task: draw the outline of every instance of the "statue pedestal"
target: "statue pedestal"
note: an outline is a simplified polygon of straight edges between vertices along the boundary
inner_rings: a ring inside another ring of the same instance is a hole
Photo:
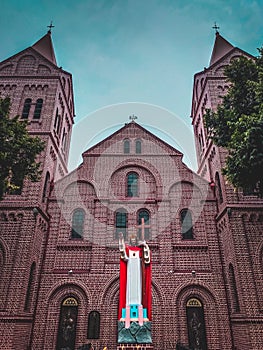
[[[118,344],[117,349],[118,350],[152,350],[154,349],[152,344]]]
[[[129,328],[125,328],[125,322],[123,321],[118,321],[118,343],[124,345],[122,344],[126,345],[135,346],[134,349],[136,349],[136,346],[140,346],[150,345],[152,344],[151,329],[151,322],[149,321],[143,322],[143,324],[141,327],[138,322],[131,321],[130,326]],[[137,349],[145,349],[143,348],[139,348],[137,347]]]

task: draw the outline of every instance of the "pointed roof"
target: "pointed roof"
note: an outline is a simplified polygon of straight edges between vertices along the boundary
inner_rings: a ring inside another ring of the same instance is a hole
[[[234,48],[234,46],[221,36],[217,30],[213,49],[209,65],[210,66],[212,65]]]
[[[51,31],[49,30],[46,35],[45,35],[35,43],[32,47],[34,49],[51,62],[57,66],[57,64],[54,50],[51,35]]]

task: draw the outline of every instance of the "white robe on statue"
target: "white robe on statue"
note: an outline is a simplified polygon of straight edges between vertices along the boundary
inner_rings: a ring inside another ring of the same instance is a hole
[[[126,263],[128,264],[127,269],[127,279],[126,300],[126,304],[129,305],[141,305],[142,303],[142,277],[141,266],[140,255],[139,257],[140,252],[139,251],[135,251],[129,250],[128,262]]]

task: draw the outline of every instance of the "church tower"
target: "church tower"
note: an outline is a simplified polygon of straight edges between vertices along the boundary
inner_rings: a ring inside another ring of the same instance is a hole
[[[209,181],[215,195],[217,202],[216,222],[220,243],[224,275],[227,290],[229,315],[232,333],[233,349],[259,349],[262,344],[263,320],[261,311],[263,306],[261,297],[263,285],[262,273],[263,263],[262,257],[263,245],[262,237],[263,219],[263,201],[253,192],[246,193],[241,190],[234,190],[232,186],[228,184],[222,173],[227,154],[226,150],[213,144],[209,138],[203,119],[206,109],[216,110],[217,106],[221,103],[222,97],[228,92],[229,84],[224,75],[224,68],[234,60],[241,56],[254,59],[251,55],[234,46],[221,36],[215,25],[216,35],[209,66],[199,73],[195,74],[194,79],[191,116],[194,130],[199,175]]]
[[[46,147],[41,159],[43,165],[42,169],[45,179],[49,178],[49,181],[55,181],[64,176],[67,172],[68,155],[74,115],[74,108],[72,78],[71,74],[65,71],[57,65],[56,59],[51,36],[51,30],[32,46],[7,59],[0,63],[0,92],[2,97],[9,96],[11,99],[11,116],[20,115],[21,120],[26,120],[28,123],[28,129],[31,135],[40,136],[46,143]],[[45,183],[41,184],[37,183],[34,188],[34,195],[36,200],[46,196],[45,189]],[[25,185],[22,191],[25,192]],[[32,183],[30,187],[32,191]]]
[[[54,182],[67,174],[67,168],[69,148],[74,115],[74,108],[72,78],[71,74],[58,67],[51,37],[52,24],[49,31],[34,44],[0,63],[0,96],[3,98],[8,96],[11,100],[10,118],[20,115],[21,121],[27,121],[29,133],[33,136],[39,136],[45,143],[45,148],[38,158],[41,163],[42,176],[39,182],[24,181],[21,191],[6,193],[0,204],[1,209],[0,262],[1,285],[0,289],[1,303],[0,311],[3,322],[1,326],[4,335],[2,340],[6,347],[10,349],[27,348],[30,344],[30,333],[38,292],[38,287],[48,231],[48,225],[49,215],[47,209],[47,199],[51,191]],[[19,337],[14,335],[19,333]]]

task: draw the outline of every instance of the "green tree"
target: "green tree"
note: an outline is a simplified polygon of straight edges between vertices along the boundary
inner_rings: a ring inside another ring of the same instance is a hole
[[[33,137],[29,135],[26,126],[27,122],[19,120],[19,115],[11,119],[9,115],[10,109],[10,98],[0,98],[0,200],[3,199],[4,194],[9,191],[15,191],[21,189],[24,178],[28,178],[33,181],[38,181],[41,173],[40,170],[40,163],[35,161],[36,157],[44,148],[44,143],[39,137]]]
[[[228,150],[228,155],[223,173],[234,187],[246,190],[256,189],[259,195],[263,197],[263,48],[259,49],[259,57],[253,59],[249,59],[243,56],[233,61],[225,70],[226,79],[231,83],[227,94],[223,97],[222,102],[215,112],[207,108],[205,116],[205,124],[209,131],[209,137],[213,140],[216,145],[224,147]]]

